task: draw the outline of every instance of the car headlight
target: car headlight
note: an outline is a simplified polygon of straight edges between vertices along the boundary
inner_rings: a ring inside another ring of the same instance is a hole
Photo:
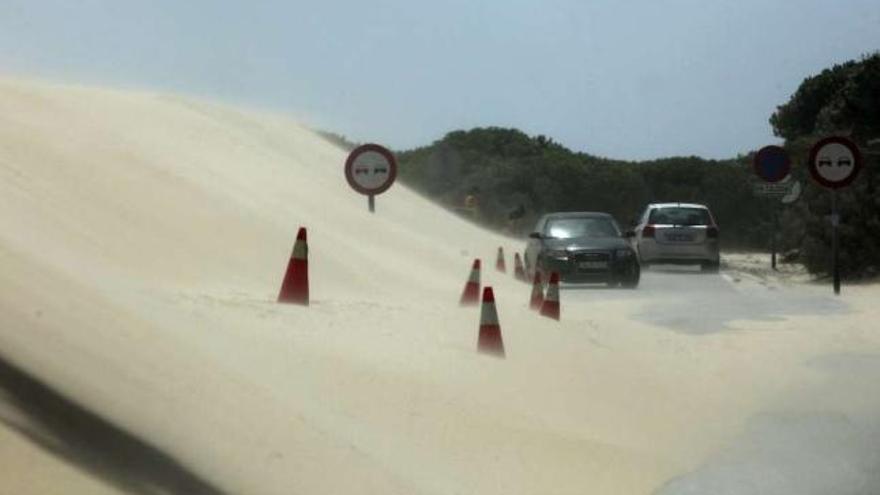
[[[562,250],[548,250],[544,253],[546,257],[552,258],[563,259],[567,259],[569,255],[568,251]]]
[[[633,251],[629,249],[619,249],[615,251],[615,257],[618,259],[625,259],[629,258],[633,256]]]

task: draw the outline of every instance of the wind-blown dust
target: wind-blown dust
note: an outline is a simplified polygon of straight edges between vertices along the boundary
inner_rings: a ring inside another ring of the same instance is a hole
[[[287,119],[165,96],[7,80],[0,82],[0,344],[3,356],[128,432],[138,436],[229,493],[268,494],[313,493],[523,493],[650,493],[672,478],[695,469],[746,430],[750,416],[786,404],[778,398],[821,384],[823,371],[804,363],[828,352],[877,352],[880,339],[871,331],[873,287],[852,289],[851,312],[826,318],[794,317],[783,321],[735,322],[733,331],[701,336],[678,334],[628,317],[640,309],[622,301],[567,305],[563,290],[561,323],[538,317],[527,308],[531,286],[487,269],[499,245],[510,255],[523,244],[482,230],[442,210],[399,184],[377,199],[377,213],[368,213],[365,198],[350,190],[341,172],[345,153]],[[507,357],[501,361],[476,354],[479,308],[458,308],[458,300],[474,257],[483,258],[483,283],[494,287]],[[298,226],[309,227],[310,308],[274,303]],[[94,493],[89,481],[74,481],[69,472],[56,478],[70,487],[57,493]],[[0,477],[0,491],[25,485],[26,468]],[[3,444],[0,467],[20,452]],[[56,471],[45,458],[34,470]],[[13,436],[0,429],[0,441]]]

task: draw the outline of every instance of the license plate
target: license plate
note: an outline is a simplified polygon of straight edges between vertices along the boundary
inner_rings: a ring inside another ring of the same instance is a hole
[[[607,261],[586,261],[578,263],[579,268],[584,269],[602,269],[607,268]]]
[[[694,240],[694,236],[687,234],[669,234],[666,236],[668,240],[673,241],[685,242],[689,242]]]

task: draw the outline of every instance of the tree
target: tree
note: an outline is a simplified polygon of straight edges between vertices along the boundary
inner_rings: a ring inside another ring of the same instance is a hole
[[[786,145],[792,156],[806,157],[810,145],[821,137],[828,135],[844,135],[853,140],[864,150],[868,148],[868,142],[880,136],[880,54],[874,54],[857,61],[850,61],[822,71],[819,75],[806,78],[788,102],[778,107],[769,120],[776,134],[786,139]],[[877,187],[878,156],[867,153],[862,174],[853,185],[839,192],[839,208],[843,222],[839,230],[841,271],[843,276],[852,277],[876,273],[880,267],[880,192]],[[789,236],[801,237],[803,260],[812,273],[829,273],[831,234],[826,217],[830,212],[829,194],[818,186],[811,184],[805,188],[803,206],[795,210],[798,216],[792,219],[803,226],[801,232],[790,232]]]
[[[521,205],[527,210],[520,225],[527,231],[541,214],[553,211],[603,211],[612,213],[624,227],[651,201],[691,201],[710,204],[722,227],[726,245],[762,247],[769,235],[769,223],[762,222],[764,210],[752,198],[750,184],[750,167],[742,160],[715,161],[692,157],[678,157],[642,162],[628,162],[601,158],[585,153],[576,153],[542,135],[532,138],[516,129],[494,128],[479,128],[466,131],[454,131],[429,146],[399,153],[402,181],[443,205],[455,211],[476,188],[481,212],[480,221],[489,228],[504,229],[509,213]]]

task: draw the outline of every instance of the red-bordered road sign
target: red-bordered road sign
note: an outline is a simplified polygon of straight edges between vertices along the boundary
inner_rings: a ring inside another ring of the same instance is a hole
[[[397,177],[397,165],[393,154],[387,149],[377,144],[364,144],[353,150],[349,155],[345,163],[345,176],[350,186],[359,193],[370,196],[381,194],[391,187]]]
[[[808,167],[813,180],[821,186],[831,189],[838,189],[850,185],[856,178],[862,166],[862,159],[861,154],[857,146],[847,138],[834,136],[825,138],[817,142],[810,151]]]
[[[765,181],[769,183],[775,183],[784,179],[790,173],[791,165],[788,154],[784,148],[774,145],[770,145],[762,148],[756,153],[753,162],[754,169],[757,175]]]

